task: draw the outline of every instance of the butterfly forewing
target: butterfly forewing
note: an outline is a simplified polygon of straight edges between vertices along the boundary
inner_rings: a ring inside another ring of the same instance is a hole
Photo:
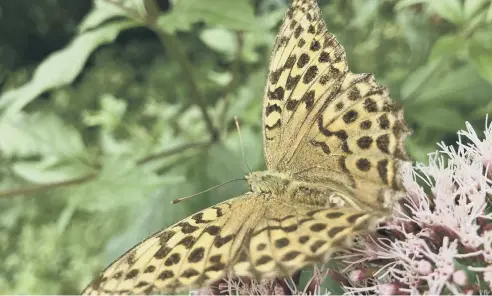
[[[354,74],[349,71],[343,47],[337,41],[326,29],[315,0],[294,0],[279,33],[270,64],[263,109],[265,158],[269,169],[291,173],[295,179],[309,182],[330,184],[332,189],[341,191],[365,206],[377,209],[382,206],[389,207],[392,199],[402,195],[396,191],[403,189],[400,178],[402,167],[408,159],[403,146],[404,139],[409,132],[403,119],[403,111],[392,102],[386,88],[376,83],[372,74]]]
[[[337,93],[347,72],[345,53],[332,34],[327,31],[325,23],[321,17],[319,9],[315,1],[294,1],[286,15],[282,26],[276,40],[270,63],[266,88],[263,103],[264,138],[265,156],[268,169],[278,169],[289,160],[292,154],[291,149],[299,145],[307,131],[314,123],[318,114]]]

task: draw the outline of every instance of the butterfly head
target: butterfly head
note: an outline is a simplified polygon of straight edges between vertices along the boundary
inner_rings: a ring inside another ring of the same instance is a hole
[[[254,172],[250,173],[245,177],[249,184],[251,192],[258,193],[280,195],[285,193],[290,183],[290,176],[284,173],[269,171],[261,171],[259,172]]]

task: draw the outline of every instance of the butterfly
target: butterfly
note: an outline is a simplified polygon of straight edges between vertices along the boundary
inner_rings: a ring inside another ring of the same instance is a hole
[[[403,110],[390,99],[387,89],[376,82],[372,74],[354,74],[349,71],[344,49],[328,31],[315,0],[294,0],[286,14],[273,48],[263,102],[263,142],[267,170],[249,173],[246,178],[250,188],[249,192],[205,209],[154,234],[120,257],[90,283],[82,293],[87,294],[112,293],[127,294],[170,293],[208,286],[229,275],[259,279],[287,276],[306,266],[327,261],[333,252],[350,244],[354,235],[373,230],[378,221],[390,215],[393,203],[405,195],[401,170],[410,162],[404,147],[404,139],[410,132],[403,119]]]

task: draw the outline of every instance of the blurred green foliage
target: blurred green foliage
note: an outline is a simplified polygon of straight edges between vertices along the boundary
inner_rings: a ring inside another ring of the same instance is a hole
[[[1,4],[0,37],[0,165],[0,294],[77,294],[98,271],[146,236],[197,210],[242,193],[247,189],[244,182],[234,182],[176,205],[169,205],[171,200],[201,191],[219,183],[244,176],[247,171],[233,117],[239,117],[247,164],[253,169],[263,169],[261,130],[261,104],[270,50],[288,3],[281,0],[175,0],[168,5],[163,1],[143,0],[97,0],[88,11],[91,1],[81,1],[77,6],[59,0],[39,2],[33,6],[30,1],[7,1]],[[373,72],[380,83],[389,86],[392,97],[405,105],[405,117],[415,133],[406,141],[410,153],[417,161],[425,161],[427,153],[435,150],[435,143],[444,140],[451,144],[466,120],[483,127],[484,116],[492,110],[492,4],[490,0],[349,0],[319,1],[328,27],[345,48],[352,72]]]

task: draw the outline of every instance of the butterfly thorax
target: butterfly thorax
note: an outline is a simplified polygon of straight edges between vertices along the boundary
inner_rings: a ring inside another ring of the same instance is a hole
[[[271,171],[261,171],[257,172],[252,172],[245,177],[249,184],[251,191],[255,193],[270,194],[277,196],[280,196],[285,194],[291,182],[292,177],[286,173]]]
[[[352,203],[339,190],[335,190],[325,184],[317,183],[313,183],[297,180],[289,173],[272,171],[261,171],[259,172],[253,172],[247,175],[246,178],[249,184],[251,192],[261,194],[268,198],[285,198],[293,202],[304,204],[331,207],[338,207],[345,206],[348,202],[352,207],[359,208],[361,207]]]

